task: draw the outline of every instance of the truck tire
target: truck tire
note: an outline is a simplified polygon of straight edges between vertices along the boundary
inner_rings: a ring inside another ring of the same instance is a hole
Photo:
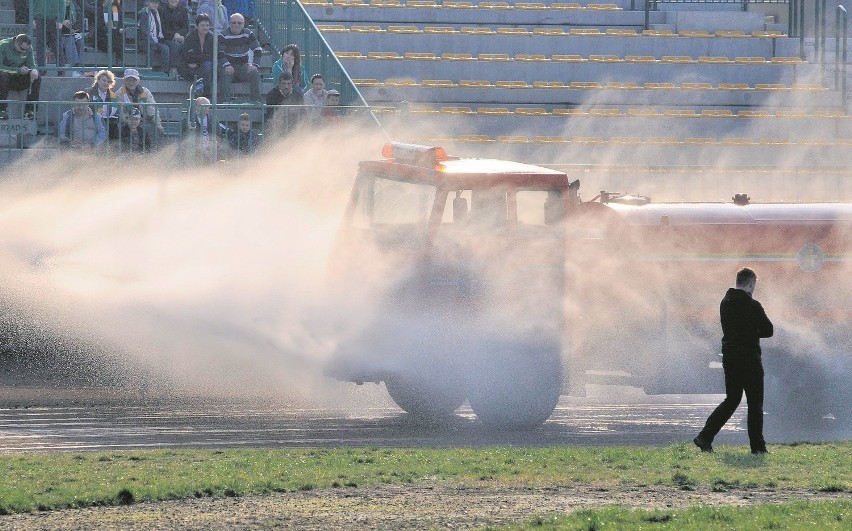
[[[830,416],[835,416],[838,420],[846,415],[845,399],[848,395],[848,382],[837,367],[823,359],[806,356],[795,356],[786,351],[771,351],[764,355],[765,377],[765,393],[764,408],[772,425],[784,430],[804,430],[808,433],[814,430],[823,430],[830,427],[831,423],[825,419]]]
[[[399,407],[416,418],[426,421],[432,421],[451,416],[455,410],[461,406],[465,399],[464,387],[456,382],[442,381],[431,381],[410,376],[400,376],[385,380],[385,386],[390,396]]]
[[[558,342],[505,342],[485,346],[483,355],[477,356],[477,363],[469,371],[468,399],[471,407],[481,421],[487,425],[502,428],[528,428],[540,425],[551,415],[559,399],[562,383],[562,367]]]

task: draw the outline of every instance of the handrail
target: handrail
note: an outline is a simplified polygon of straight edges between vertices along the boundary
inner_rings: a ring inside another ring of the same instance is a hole
[[[644,7],[644,29],[649,29],[650,10],[657,11],[659,3],[684,4],[692,4],[696,3],[707,4],[741,4],[741,10],[746,12],[749,4],[787,4],[791,7],[788,8],[792,15],[792,6],[796,0],[645,0]],[[631,2],[631,10],[635,9],[635,4],[633,0]],[[792,16],[788,19],[792,22]],[[792,35],[791,29],[788,34]]]
[[[847,11],[843,5],[838,5],[836,12],[836,27],[835,50],[835,89],[842,87],[841,96],[842,109],[845,111],[847,100],[847,51],[848,29],[848,16]],[[841,53],[841,35],[842,37],[842,56]],[[839,75],[842,79],[842,84],[838,79]]]

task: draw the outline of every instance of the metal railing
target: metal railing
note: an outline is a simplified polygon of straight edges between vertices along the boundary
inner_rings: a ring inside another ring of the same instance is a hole
[[[747,11],[750,4],[791,4],[796,0],[645,0],[644,9],[645,14],[644,23],[644,29],[649,29],[650,17],[650,11],[657,11],[660,3],[673,4],[694,4],[698,3],[705,4],[726,4],[741,5],[741,11]],[[635,9],[635,0],[631,0],[631,9]]]
[[[371,124],[374,119],[369,109],[361,106],[314,107],[310,106],[269,106],[261,104],[218,104],[208,123],[216,123],[213,118],[215,113],[219,125],[210,129],[211,134],[203,135],[198,128],[193,104],[189,101],[177,103],[154,103],[97,102],[41,101],[36,103],[35,119],[24,119],[24,109],[30,102],[19,100],[2,100],[8,107],[9,120],[0,121],[0,159],[9,160],[21,155],[24,148],[33,155],[39,149],[52,156],[60,150],[146,154],[169,148],[177,149],[181,156],[169,158],[177,165],[185,165],[189,162],[202,163],[231,158],[261,149],[288,135],[298,136],[307,129],[331,128],[355,124]],[[68,137],[69,129],[61,130],[64,112],[74,113],[75,108],[82,113],[78,123],[87,123],[88,110],[108,118],[102,120],[107,137],[103,143],[93,145],[91,136],[83,142]],[[140,111],[139,133],[134,137],[129,129],[131,122],[129,116],[134,109]],[[247,135],[239,130],[240,115],[248,115],[251,132]]]

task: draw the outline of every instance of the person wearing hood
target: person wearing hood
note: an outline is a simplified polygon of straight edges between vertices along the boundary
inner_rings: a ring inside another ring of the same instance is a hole
[[[221,3],[218,17],[213,25],[214,17],[216,10],[215,0],[202,0],[198,6],[197,10],[197,14],[207,14],[211,22],[211,30],[214,34],[215,37],[229,27],[229,17],[227,8]]]
[[[761,359],[760,338],[773,337],[774,329],[761,304],[752,297],[758,277],[751,268],[742,268],[736,273],[736,288],[729,288],[720,305],[720,315],[723,334],[722,350],[726,397],[708,418],[704,427],[692,441],[704,452],[712,452],[712,440],[734,413],[745,393],[748,406],[747,426],[752,454],[767,454],[766,444],[763,435],[764,372]]]

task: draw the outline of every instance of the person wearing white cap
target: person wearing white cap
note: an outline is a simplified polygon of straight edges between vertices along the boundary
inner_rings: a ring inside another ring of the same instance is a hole
[[[157,132],[161,135],[164,131],[156,105],[156,102],[150,90],[141,86],[139,73],[136,69],[128,68],[124,72],[122,85],[116,93],[118,101],[127,104],[123,108],[123,116],[125,120],[133,108],[139,108],[143,117],[143,127],[148,134],[154,139],[158,138]],[[143,104],[138,106],[132,104]]]

